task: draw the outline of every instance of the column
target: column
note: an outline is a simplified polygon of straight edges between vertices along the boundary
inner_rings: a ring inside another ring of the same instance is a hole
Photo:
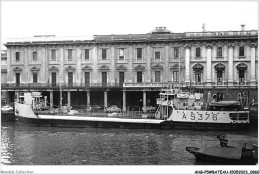
[[[164,59],[165,71],[161,71],[161,73],[163,76],[164,74],[163,79],[161,79],[161,82],[166,82],[171,81],[171,76],[168,74],[170,73],[169,68],[169,47],[167,44],[164,49],[165,49],[165,54],[163,54],[164,53],[162,49],[162,53],[163,56],[162,58]],[[164,79],[165,81],[162,80]]]
[[[146,108],[146,91],[143,91],[143,106],[145,110]]]
[[[115,49],[115,47],[113,44],[111,47],[111,59],[110,63],[111,69],[110,74],[111,72],[111,77],[110,81],[113,85],[115,83],[116,75],[115,76],[116,72],[116,62],[117,58],[116,57],[116,52],[119,50]],[[126,52],[126,49],[123,51]],[[125,57],[124,59],[126,59]]]
[[[234,45],[232,44],[231,43],[228,47],[228,83],[229,85],[233,85],[233,80],[234,82],[233,77],[234,79],[233,70],[233,58],[234,52],[233,54],[234,50]]]
[[[126,91],[123,91],[123,112],[126,112]]]
[[[107,91],[104,91],[104,111],[107,107]]]
[[[90,91],[87,91],[87,108],[91,107],[90,106]]]
[[[190,46],[186,46],[185,49],[185,83],[190,83]]]
[[[98,83],[98,77],[99,79],[98,72],[98,58],[99,60],[98,55],[98,48],[99,47],[95,46],[93,48],[93,62],[92,60],[93,66],[93,70],[92,75],[93,79],[91,80],[93,84],[94,83]]]
[[[71,105],[71,92],[69,91],[67,91],[67,98],[68,102],[67,106],[70,107]]]
[[[53,91],[50,91],[50,108],[53,108]]]
[[[82,58],[81,60],[81,50],[79,46],[76,50],[75,48],[76,56],[76,69],[78,69],[74,72],[76,72],[75,78],[76,76],[76,80],[75,82],[81,85],[79,86],[82,86],[82,75],[81,62]]]
[[[146,58],[147,60],[147,82],[152,82],[152,73],[151,69],[152,65],[151,66],[152,62],[152,50],[150,45],[146,45],[148,46],[145,48],[143,48],[143,60],[145,61]],[[146,48],[146,52],[145,50]],[[134,82],[134,79],[133,80]]]
[[[212,77],[211,73],[212,75],[211,63],[212,59],[211,56],[212,48],[209,44],[206,48],[207,48],[206,59],[207,59],[206,62],[207,68],[206,83],[207,86],[211,86],[212,84],[212,80],[211,75]]]
[[[256,53],[255,50],[256,45],[254,44],[252,44],[251,47],[251,69],[250,80],[251,82],[250,83],[251,85],[255,85],[256,81],[255,70],[256,65],[255,67],[255,56],[256,58],[255,53]]]

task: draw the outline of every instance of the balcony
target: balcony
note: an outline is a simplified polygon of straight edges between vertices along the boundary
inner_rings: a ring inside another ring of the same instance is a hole
[[[140,88],[138,87],[145,88],[162,88],[163,86],[167,86],[168,84],[169,83],[162,82],[154,83],[156,82],[152,83],[148,82],[143,82],[141,83],[124,83],[123,87],[126,88]]]
[[[217,32],[219,31],[213,32],[186,32],[185,35],[187,37],[215,37],[232,36],[256,36],[258,35],[258,31],[256,30],[253,30],[249,31],[227,31]]]
[[[2,89],[58,89],[60,88],[60,84],[58,83],[18,83],[20,84],[12,83],[2,83],[1,86]],[[62,83],[61,86],[62,89],[83,89],[100,88],[123,88],[123,84],[121,83],[82,83]]]

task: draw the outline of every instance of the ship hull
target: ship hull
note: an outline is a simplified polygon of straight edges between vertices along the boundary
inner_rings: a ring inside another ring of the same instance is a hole
[[[110,128],[131,129],[161,129],[161,127],[160,123],[150,123],[144,122],[142,123],[141,121],[137,123],[138,122],[131,122],[131,119],[125,122],[116,121],[112,121],[92,120],[75,120],[71,119],[67,120],[63,119],[47,119],[29,118],[18,116],[17,116],[19,125],[20,124],[24,124],[32,126],[51,127],[58,127],[79,128]],[[89,118],[87,117],[86,117],[84,118]]]
[[[248,129],[249,123],[231,123],[203,122],[181,121],[175,121],[155,119],[133,119],[125,118],[103,117],[95,117],[83,116],[79,115],[79,116],[75,115],[69,116],[71,115],[45,115],[35,114],[30,105],[16,103],[16,115],[19,124],[25,124],[33,126],[54,127],[64,127],[87,128],[111,128],[134,129],[148,129],[179,130],[177,129],[186,130],[239,130]]]
[[[162,129],[166,129],[183,130],[188,130],[207,131],[232,131],[241,130],[245,130],[249,129],[249,123],[215,123],[197,122],[189,122],[171,121],[165,121],[161,123],[162,127]]]
[[[139,118],[140,122],[131,122],[131,119],[127,119],[129,120],[124,122],[118,121],[113,121],[91,120],[79,120],[67,119],[69,120],[61,119],[49,119],[29,118],[17,116],[18,122],[20,124],[24,124],[32,126],[51,127],[58,127],[81,128],[109,128],[132,129],[151,129],[174,130],[187,130],[210,131],[224,131],[241,130],[245,130],[249,128],[249,124],[235,124],[229,123],[231,124],[219,123],[205,123],[185,122],[175,122],[165,121],[158,123],[152,123],[142,122],[142,119]],[[89,117],[84,117],[87,118]]]
[[[15,114],[12,110],[12,112],[1,112],[1,122],[15,122]]]

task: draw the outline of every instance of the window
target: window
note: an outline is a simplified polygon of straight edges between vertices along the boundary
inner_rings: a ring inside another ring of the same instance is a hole
[[[155,82],[160,82],[160,71],[155,71]]]
[[[69,86],[73,86],[73,72],[68,72],[68,84]]]
[[[140,71],[138,72],[137,73],[137,82],[140,83],[142,82],[142,72]]]
[[[89,86],[90,80],[90,73],[89,72],[85,72],[85,86]]]
[[[243,47],[239,47],[239,57],[244,57],[245,56],[244,53],[244,47],[242,46]]]
[[[124,60],[124,50],[125,49],[121,48],[119,50],[119,60]]]
[[[56,50],[51,50],[51,61],[56,61]]]
[[[68,49],[68,61],[72,61],[72,49]]]
[[[217,47],[217,57],[222,57],[222,47]]]
[[[37,73],[33,73],[33,83],[37,83]]]
[[[107,72],[102,72],[102,86],[106,86],[107,84]]]
[[[89,49],[85,49],[85,60],[89,60]]]
[[[51,78],[52,86],[56,86],[56,72],[52,72],[51,74]]]
[[[33,53],[33,62],[37,62],[37,52],[35,50]]]
[[[195,72],[195,81],[197,82],[201,82],[201,72]]]
[[[105,60],[107,56],[106,49],[102,49],[102,60]]]
[[[16,63],[17,62],[21,61],[20,60],[20,52],[15,52]]]
[[[173,71],[173,81],[175,82],[179,82],[179,71]]]
[[[201,57],[201,48],[197,47],[196,50],[196,57]]]
[[[240,82],[244,82],[245,80],[245,70],[239,70],[239,80]]]
[[[174,58],[179,58],[179,47],[174,47]]]
[[[122,86],[123,86],[124,80],[124,72],[119,72],[119,85]]]
[[[137,59],[142,59],[142,48],[137,48]]]
[[[160,59],[160,53],[161,52],[157,51],[155,53],[155,59]]]
[[[20,82],[20,73],[16,73],[16,86],[19,86]]]
[[[223,80],[223,71],[221,70],[217,70],[217,82],[222,82]]]

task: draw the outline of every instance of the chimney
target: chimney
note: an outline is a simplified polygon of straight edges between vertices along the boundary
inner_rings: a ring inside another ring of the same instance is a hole
[[[203,23],[202,30],[203,28],[203,32],[207,32],[206,31],[205,23]]]
[[[241,31],[245,31],[245,24],[242,24],[241,27]]]

